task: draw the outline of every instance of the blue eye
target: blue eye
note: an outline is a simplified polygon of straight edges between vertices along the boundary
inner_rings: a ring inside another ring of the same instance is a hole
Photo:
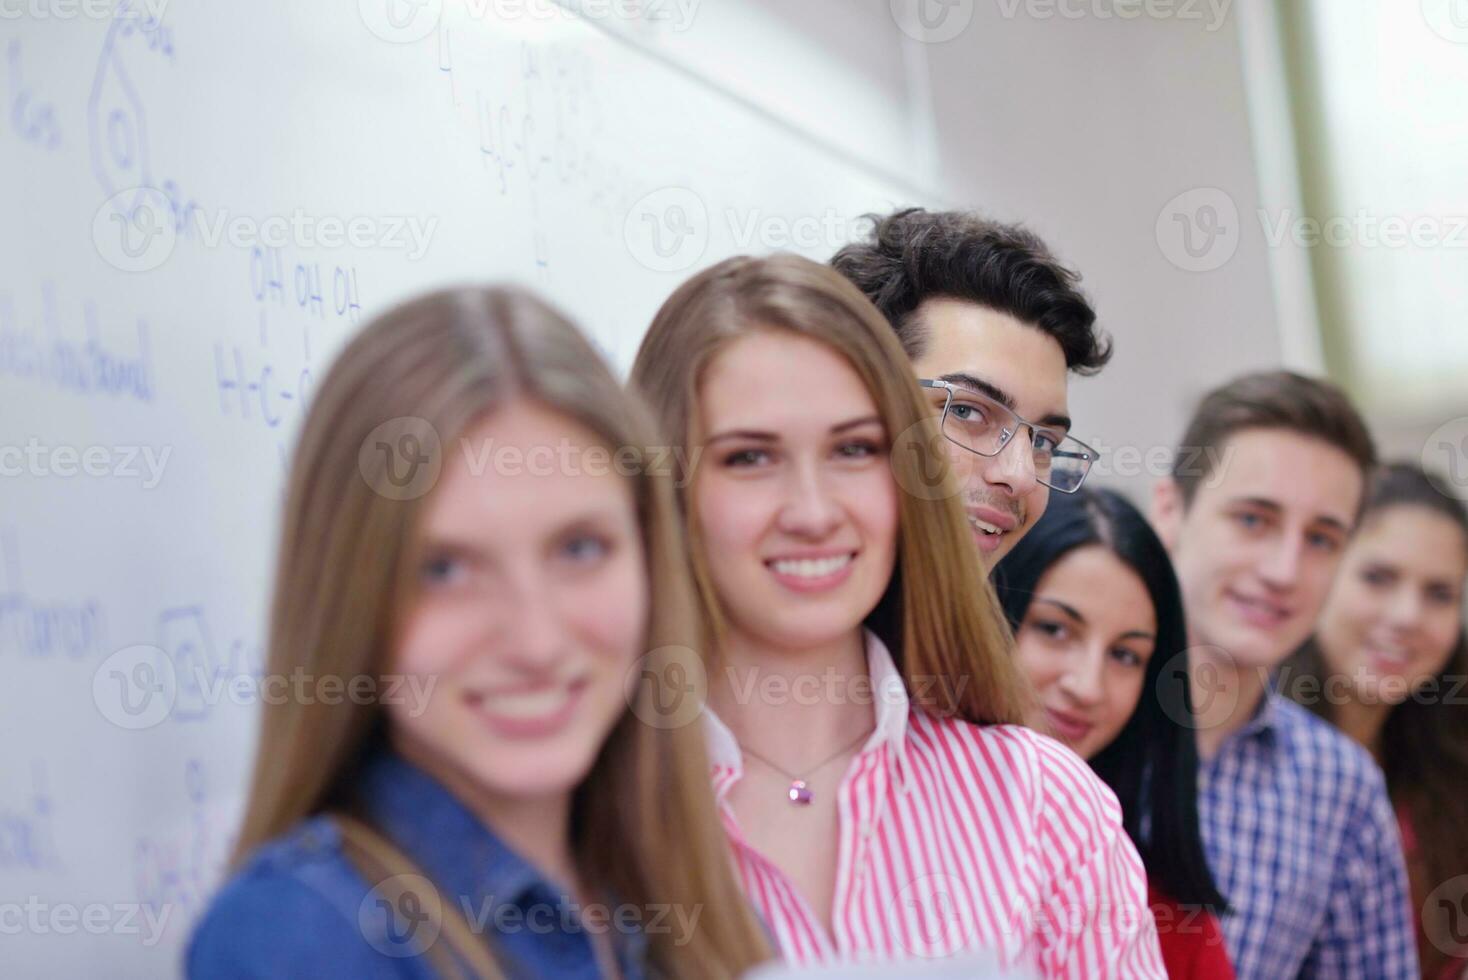
[[[432,557],[423,563],[420,570],[420,578],[425,584],[437,586],[451,584],[459,580],[464,572],[463,561],[453,556],[442,555]]]
[[[1307,540],[1311,547],[1315,548],[1322,551],[1333,552],[1338,549],[1339,545],[1335,538],[1329,535],[1318,533],[1313,533],[1307,536]]]
[[[876,456],[882,451],[882,447],[870,440],[856,440],[841,445],[837,451],[839,455],[845,458],[858,459]]]
[[[769,454],[763,449],[744,449],[730,453],[724,457],[723,464],[728,467],[741,467],[757,465],[768,460]]]
[[[605,557],[611,550],[609,542],[602,538],[594,535],[577,535],[566,542],[563,548],[563,553],[572,560],[578,563],[590,563]]]
[[[955,402],[950,406],[949,413],[961,421],[983,421],[985,417],[984,412],[976,405],[966,402]]]
[[[1060,440],[1056,438],[1053,434],[1044,432],[1034,432],[1033,447],[1036,451],[1045,455],[1052,455],[1058,447]]]
[[[1241,513],[1234,516],[1237,522],[1246,529],[1253,529],[1262,525],[1262,519],[1259,515],[1251,513]]]

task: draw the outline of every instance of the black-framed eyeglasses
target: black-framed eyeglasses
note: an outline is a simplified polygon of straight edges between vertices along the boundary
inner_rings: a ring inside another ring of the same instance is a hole
[[[1063,493],[1077,492],[1098,455],[1095,450],[1060,429],[1036,424],[1022,418],[1011,409],[987,395],[937,379],[918,379],[922,387],[943,391],[944,397],[941,424],[943,435],[950,441],[976,454],[987,457],[998,456],[1023,426],[1030,430],[1036,479],[1042,484]]]

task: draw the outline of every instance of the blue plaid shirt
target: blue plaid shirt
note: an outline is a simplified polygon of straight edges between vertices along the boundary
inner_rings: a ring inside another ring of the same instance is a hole
[[[1239,980],[1288,980],[1295,977],[1352,980],[1417,980],[1419,973],[1408,887],[1398,828],[1379,767],[1361,747],[1307,710],[1270,690],[1252,721],[1226,739],[1213,759],[1201,762],[1199,807],[1202,836],[1213,874],[1232,910],[1221,920],[1227,947]]]

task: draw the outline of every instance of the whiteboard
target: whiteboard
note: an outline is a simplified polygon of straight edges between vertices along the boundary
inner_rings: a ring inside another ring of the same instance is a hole
[[[172,4],[142,0],[5,0],[0,21],[0,662],[0,953],[7,975],[158,977],[178,972],[180,950],[229,853],[252,756],[271,564],[286,457],[315,383],[339,346],[363,321],[405,296],[443,283],[510,279],[538,289],[578,319],[622,371],[659,302],[690,272],[733,253],[787,247],[822,259],[855,233],[859,214],[928,200],[902,180],[816,139],[660,55],[670,3],[622,4],[615,29],[591,15],[499,15],[491,2],[407,3],[431,21],[383,20],[383,0]],[[852,126],[880,107],[852,107]]]

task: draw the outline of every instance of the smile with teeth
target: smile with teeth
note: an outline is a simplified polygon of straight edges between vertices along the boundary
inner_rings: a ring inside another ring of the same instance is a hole
[[[566,706],[575,694],[572,685],[558,685],[539,690],[514,693],[486,694],[478,698],[478,706],[483,710],[505,719],[516,720],[534,719],[554,714]]]
[[[818,579],[831,575],[845,568],[856,556],[851,553],[816,559],[777,559],[767,563],[777,574],[799,578]]]
[[[1290,618],[1290,611],[1284,606],[1264,599],[1246,596],[1231,591],[1228,595],[1245,616],[1259,625],[1276,625]]]
[[[1410,651],[1404,648],[1385,645],[1370,645],[1367,649],[1371,659],[1383,666],[1390,668],[1398,668],[1405,667],[1411,660]]]
[[[983,521],[970,514],[968,518],[971,525],[980,531],[991,536],[996,536],[1004,533],[1003,529]]]
[[[556,736],[570,724],[577,711],[581,697],[590,682],[585,676],[567,682],[539,684],[517,688],[466,693],[464,700],[489,729],[500,737],[515,738],[546,738]]]

